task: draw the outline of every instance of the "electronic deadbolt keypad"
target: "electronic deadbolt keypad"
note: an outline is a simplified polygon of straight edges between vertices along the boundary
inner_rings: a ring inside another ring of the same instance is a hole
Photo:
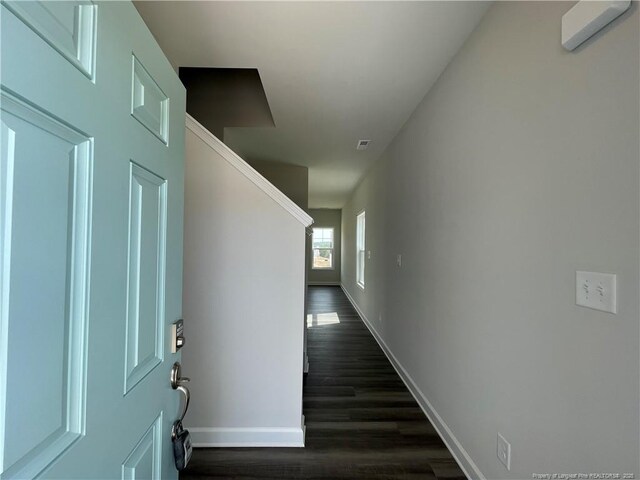
[[[185,341],[184,332],[184,319],[180,319],[171,325],[171,352],[176,354],[178,350],[183,347]]]

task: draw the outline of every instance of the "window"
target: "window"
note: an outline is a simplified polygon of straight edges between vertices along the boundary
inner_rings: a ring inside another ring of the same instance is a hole
[[[312,269],[334,269],[334,228],[313,228],[312,246],[313,254],[313,258]]]
[[[357,217],[356,245],[357,251],[356,264],[356,276],[357,284],[364,289],[365,279],[364,281],[365,259],[365,213],[363,210]]]

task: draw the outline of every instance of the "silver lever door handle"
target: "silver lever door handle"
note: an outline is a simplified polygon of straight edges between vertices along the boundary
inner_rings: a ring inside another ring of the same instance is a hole
[[[175,390],[180,386],[190,381],[190,378],[186,377],[181,377],[181,365],[179,362],[175,362],[172,368],[170,376],[170,381],[171,387]]]
[[[182,411],[179,417],[179,421],[182,422],[187,412],[189,406],[190,400],[190,394],[189,389],[181,385],[179,386],[178,386],[177,390],[183,393],[184,397],[184,402],[183,406]]]
[[[179,423],[183,420],[187,412],[189,406],[190,400],[190,393],[187,387],[183,386],[191,380],[186,377],[181,377],[181,365],[179,362],[175,362],[171,370],[170,379],[170,383],[172,388],[181,392],[184,396],[184,400],[182,409],[178,419]]]

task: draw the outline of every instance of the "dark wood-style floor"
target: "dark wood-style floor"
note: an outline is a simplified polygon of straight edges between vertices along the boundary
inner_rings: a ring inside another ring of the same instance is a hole
[[[247,479],[435,479],[462,480],[465,476],[339,287],[309,287],[309,312],[312,316],[308,331],[308,350],[310,365],[304,388],[304,412],[306,420],[306,448],[236,448],[196,449],[188,469],[180,475],[181,480],[208,478]]]

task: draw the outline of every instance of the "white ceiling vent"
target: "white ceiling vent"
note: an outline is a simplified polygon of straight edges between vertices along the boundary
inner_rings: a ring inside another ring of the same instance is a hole
[[[359,140],[356,149],[359,150],[366,150],[371,142],[371,140]]]

